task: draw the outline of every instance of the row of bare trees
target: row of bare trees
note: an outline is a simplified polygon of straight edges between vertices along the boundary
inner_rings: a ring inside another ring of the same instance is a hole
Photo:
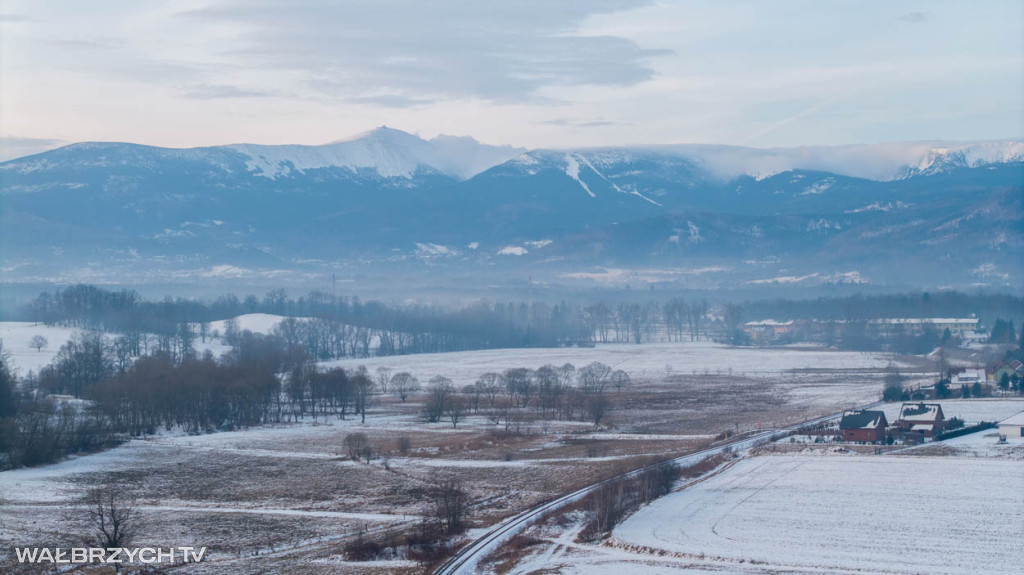
[[[600,362],[593,362],[579,369],[569,363],[559,366],[548,364],[536,369],[512,368],[500,372],[486,372],[480,375],[474,383],[458,388],[451,379],[440,375],[431,377],[424,390],[417,378],[408,372],[393,373],[388,367],[380,367],[375,371],[376,388],[382,393],[391,393],[404,402],[414,394],[424,391],[424,415],[428,422],[450,421],[454,428],[470,414],[484,414],[496,424],[512,425],[519,417],[521,412],[531,410],[546,418],[591,420],[597,427],[612,408],[610,391],[620,392],[630,385],[630,376],[624,370],[617,370]]]

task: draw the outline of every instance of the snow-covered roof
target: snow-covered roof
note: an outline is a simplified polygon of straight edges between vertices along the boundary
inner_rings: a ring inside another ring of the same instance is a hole
[[[1024,425],[1024,410],[1023,412],[1018,413],[999,423],[999,425]]]
[[[932,424],[916,424],[911,427],[911,431],[933,431],[934,427]]]
[[[932,422],[937,419],[941,408],[939,404],[933,403],[904,403],[901,408],[900,412],[899,419],[903,421],[914,422]]]
[[[852,411],[844,413],[840,423],[840,429],[876,429],[881,425],[885,425],[886,421],[884,412],[880,411],[871,411],[862,410],[858,411]]]
[[[745,323],[745,326],[750,327],[779,327],[790,326],[794,324],[792,320],[781,322],[774,320],[760,320],[758,321],[752,321]]]
[[[986,373],[984,368],[964,368],[961,372],[953,375],[953,382],[979,381],[984,381],[986,378]]]
[[[930,324],[934,325],[941,324],[947,324],[967,326],[976,326],[979,320],[976,318],[881,318],[868,321],[874,324],[900,324],[911,325]]]

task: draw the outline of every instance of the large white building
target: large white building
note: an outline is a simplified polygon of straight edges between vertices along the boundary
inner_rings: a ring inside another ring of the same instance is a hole
[[[999,423],[999,433],[1004,436],[1009,440],[1015,439],[1019,440],[1024,439],[1024,410]]]
[[[920,335],[927,329],[931,329],[941,336],[947,328],[955,337],[964,333],[977,331],[979,320],[975,318],[887,318],[870,320],[868,324],[873,327],[882,335],[892,335],[900,331],[908,335]]]

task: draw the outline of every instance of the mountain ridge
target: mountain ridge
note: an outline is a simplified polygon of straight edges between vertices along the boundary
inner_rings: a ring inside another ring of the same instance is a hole
[[[242,143],[186,148],[170,148],[123,142],[80,142],[37,154],[0,162],[0,169],[62,150],[112,149],[118,146],[138,147],[167,155],[199,159],[202,155],[233,151],[245,156],[249,171],[272,179],[296,171],[337,167],[357,170],[361,168],[375,169],[380,176],[410,178],[421,165],[460,180],[468,179],[489,169],[530,154],[548,153],[564,155],[633,156],[647,154],[691,160],[712,177],[726,181],[745,176],[761,179],[793,170],[823,171],[878,181],[887,181],[937,173],[944,170],[1024,161],[1024,138],[963,142],[930,141],[762,148],[717,144],[670,144],[584,147],[522,148],[482,144],[470,136],[439,135],[428,140],[404,131],[384,126],[349,137],[318,145],[288,144],[273,145]]]
[[[265,278],[313,278],[343,270],[350,274],[381,268],[511,276],[524,273],[551,281],[593,276],[592,268],[626,269],[639,268],[718,270],[713,272],[669,274],[673,281],[729,285],[778,278],[855,278],[857,284],[905,282],[904,287],[986,284],[1004,286],[1024,285],[1024,264],[1014,255],[1024,251],[1024,157],[1016,141],[938,147],[922,144],[897,147],[903,156],[873,164],[881,148],[770,152],[749,148],[710,146],[518,150],[487,146],[462,137],[426,139],[389,129],[319,147],[261,147],[239,144],[206,148],[172,149],[115,143],[82,143],[0,164],[0,268],[6,281],[52,278],[85,280],[164,277],[205,279],[223,276],[223,270]],[[874,180],[820,169],[841,160],[855,171],[896,174],[892,179]],[[980,281],[972,273],[952,274],[949,269],[979,270]]]

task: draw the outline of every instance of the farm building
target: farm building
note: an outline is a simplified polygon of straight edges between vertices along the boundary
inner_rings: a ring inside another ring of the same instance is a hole
[[[868,322],[874,332],[881,336],[906,335],[918,336],[930,330],[937,334],[942,335],[947,328],[955,337],[965,332],[976,332],[980,321],[976,318],[886,318],[884,319],[875,319]]]
[[[843,440],[857,442],[879,442],[885,440],[888,423],[883,411],[856,410],[844,413],[840,423],[840,432]]]
[[[944,417],[940,403],[904,403],[901,408],[899,417],[896,423],[903,432],[919,433],[924,437],[934,437],[943,431]]]
[[[999,433],[1008,439],[1024,439],[1024,412],[1021,412],[999,423]]]
[[[772,320],[748,321],[743,327],[743,331],[750,337],[752,342],[756,344],[761,344],[770,343],[780,339],[789,334],[794,330],[795,322],[791,320],[783,322]]]
[[[951,374],[951,383],[958,386],[963,385],[971,385],[975,383],[983,382],[987,381],[986,371],[984,367],[962,367],[960,368],[953,368],[950,370]]]

